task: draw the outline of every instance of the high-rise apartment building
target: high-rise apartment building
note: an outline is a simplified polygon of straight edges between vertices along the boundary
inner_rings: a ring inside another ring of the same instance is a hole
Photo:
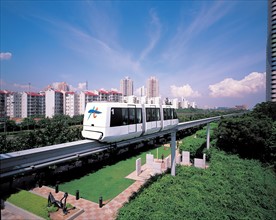
[[[112,90],[110,91],[109,92],[109,96],[108,100],[111,102],[122,102],[122,93],[121,93],[117,91]]]
[[[133,94],[133,81],[128,77],[126,77],[120,81],[120,92],[121,92],[123,96],[132,96]]]
[[[143,86],[139,88],[136,90],[136,92],[139,98],[140,97],[146,96],[146,90],[145,86]]]
[[[78,114],[78,109],[77,94],[74,92],[64,92],[64,114],[69,116],[72,117],[73,117],[73,116]]]
[[[45,92],[45,97],[46,109],[45,113],[46,117],[52,118],[55,115],[63,114],[64,112],[64,107],[63,109],[64,104],[63,99],[64,101],[64,97],[62,92],[56,90],[50,89],[46,91]]]
[[[103,89],[100,89],[98,92],[98,101],[108,101],[109,99],[109,92]]]
[[[0,90],[0,121],[4,121],[6,119],[7,115],[7,95],[8,91],[4,90]]]
[[[98,99],[98,94],[95,93],[90,91],[81,91],[79,95],[79,114],[84,114],[85,112],[85,108],[87,103],[90,102],[97,101]]]
[[[150,77],[147,81],[147,96],[148,98],[159,97],[159,83],[157,78],[155,77]]]
[[[266,71],[266,101],[276,101],[276,0],[268,0],[268,23],[267,44],[267,57],[266,62],[267,60]]]
[[[7,94],[7,112],[7,116],[11,118],[21,118],[22,116],[22,93],[15,92],[11,92]]]
[[[43,94],[32,92],[24,92],[22,93],[21,104],[21,117],[23,118],[31,116],[44,115],[45,113],[45,104],[44,106],[45,100],[45,95]]]

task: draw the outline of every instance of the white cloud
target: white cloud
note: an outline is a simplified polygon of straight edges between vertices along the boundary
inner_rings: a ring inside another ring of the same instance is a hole
[[[244,97],[245,95],[255,93],[265,88],[266,78],[266,74],[264,73],[252,72],[241,80],[236,80],[231,78],[227,78],[220,82],[209,86],[210,94],[211,97]]]
[[[201,95],[198,91],[194,91],[189,84],[188,84],[178,87],[174,85],[170,86],[172,95],[175,97],[186,97],[184,98],[193,97],[200,97]]]
[[[0,55],[0,60],[7,60],[11,59],[12,55],[12,53],[8,52],[1,52]]]

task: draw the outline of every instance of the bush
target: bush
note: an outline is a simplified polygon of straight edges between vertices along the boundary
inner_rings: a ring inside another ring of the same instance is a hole
[[[160,177],[145,190],[138,194],[135,200],[132,200],[119,210],[118,219],[217,219],[273,219],[276,214],[276,201],[274,198],[276,191],[276,187],[275,183],[276,179],[275,175],[269,170],[264,169],[258,161],[241,159],[237,156],[233,155],[227,155],[221,151],[214,149],[211,150],[212,157],[209,169],[205,170],[199,169],[192,167],[177,167],[176,176],[165,175]]]

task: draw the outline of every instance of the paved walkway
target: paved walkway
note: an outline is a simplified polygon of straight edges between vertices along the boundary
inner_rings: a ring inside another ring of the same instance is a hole
[[[6,208],[2,210],[1,211],[1,219],[4,220],[24,220],[24,218],[20,215],[14,213],[13,211]]]
[[[138,176],[136,175],[136,171],[130,174],[126,177],[136,181],[130,186],[113,199],[106,204],[100,209],[98,204],[81,198],[77,201],[75,195],[68,195],[67,199],[67,203],[69,203],[75,207],[80,210],[72,219],[81,220],[111,220],[116,219],[117,212],[124,204],[124,203],[128,202],[129,198],[133,193],[138,191],[140,188],[154,173],[146,164],[141,167],[142,173]],[[34,193],[42,196],[48,198],[50,191],[54,196],[56,200],[60,200],[64,196],[64,192],[59,191],[58,193],[55,193],[55,189],[46,186],[42,186],[41,188],[37,187],[30,191]],[[15,220],[22,220],[26,218],[11,212],[5,209],[6,210],[1,210],[1,219],[10,220],[10,219]],[[162,171],[164,171],[163,163],[162,165]],[[66,216],[63,217],[66,219]]]
[[[85,220],[89,219],[94,220],[111,220],[116,218],[116,216],[118,209],[122,207],[124,203],[126,203],[133,192],[136,192],[143,185],[144,181],[137,181],[134,183],[116,197],[109,202],[101,208],[100,209],[98,203],[95,203],[81,198],[77,201],[75,196],[69,194],[67,199],[67,203],[68,203],[83,211],[74,219],[79,220]],[[55,193],[55,190],[51,188],[44,186],[40,187],[42,188],[36,188],[32,190],[35,193],[41,195],[47,198],[50,192],[54,195],[55,199],[59,200],[64,196],[64,192],[59,191],[58,193]]]

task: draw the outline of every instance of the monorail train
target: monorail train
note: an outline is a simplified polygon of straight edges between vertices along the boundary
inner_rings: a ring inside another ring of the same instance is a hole
[[[137,104],[116,103],[108,102],[90,102],[92,103],[87,103],[83,121],[83,125],[82,136],[88,139],[97,140],[101,142],[117,142],[142,136],[173,128],[179,123],[175,109],[168,105]]]

